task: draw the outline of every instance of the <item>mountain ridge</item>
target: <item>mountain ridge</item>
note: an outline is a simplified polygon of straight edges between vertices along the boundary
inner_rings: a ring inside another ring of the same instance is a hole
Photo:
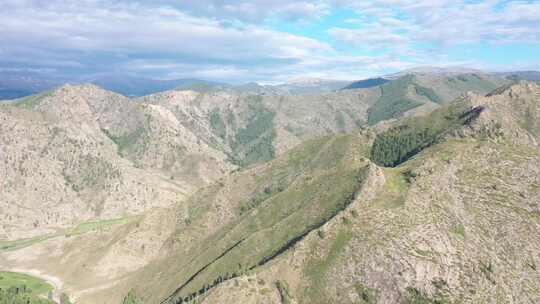
[[[29,261],[39,270],[63,279],[66,290],[77,303],[118,303],[130,292],[148,303],[198,301],[204,303],[280,303],[284,300],[299,303],[407,303],[418,297],[429,303],[449,301],[471,303],[494,301],[494,289],[516,300],[539,297],[534,269],[539,241],[533,231],[538,223],[538,206],[540,87],[533,82],[502,82],[503,86],[492,90],[497,83],[473,74],[434,79],[411,75],[380,87],[304,96],[257,95],[231,91],[201,92],[172,90],[132,100],[91,85],[63,86],[53,91],[0,106],[2,154],[0,173],[4,176],[1,205],[5,211],[0,244],[0,266],[27,269]],[[384,167],[373,159],[374,142],[389,137],[397,147],[414,143],[410,139],[422,138],[405,160],[394,166]],[[382,119],[373,128],[367,125],[371,108],[407,98],[423,104]],[[510,240],[500,245],[501,232]],[[517,288],[510,283],[516,281],[526,282]],[[472,86],[478,93],[467,93]]]
[[[254,88],[250,83],[235,85],[221,82],[190,78],[164,80],[141,77],[125,74],[118,74],[86,76],[76,78],[63,77],[52,75],[46,75],[37,73],[11,72],[4,74],[0,81],[0,100],[18,98],[27,96],[48,90],[66,83],[81,84],[90,82],[117,93],[131,97],[139,97],[174,89],[185,89],[194,88],[198,90],[223,90],[230,89],[243,91],[273,94],[317,94],[339,90],[344,88],[355,82],[360,82],[363,80],[337,80],[317,78],[292,79],[291,81],[280,84],[268,85],[258,85]],[[488,72],[475,69],[463,68],[418,67],[391,74],[374,77],[391,80],[410,74],[439,76],[456,76],[462,74],[480,74],[503,78],[512,78],[524,80],[538,80],[536,71],[514,72]]]

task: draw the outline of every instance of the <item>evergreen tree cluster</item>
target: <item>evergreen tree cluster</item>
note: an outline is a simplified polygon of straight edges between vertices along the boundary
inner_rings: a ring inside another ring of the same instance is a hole
[[[377,135],[371,150],[371,160],[377,164],[386,167],[395,167],[406,161],[424,149],[434,144],[446,134],[457,129],[462,126],[471,124],[473,120],[477,118],[484,109],[483,107],[468,108],[464,108],[463,105],[459,104],[444,107],[425,117],[416,118],[407,120],[402,124]]]
[[[436,139],[436,135],[433,129],[425,128],[409,131],[398,128],[387,131],[376,138],[371,151],[371,157],[373,161],[380,165],[387,167],[394,167],[404,162],[425,148],[433,144]]]

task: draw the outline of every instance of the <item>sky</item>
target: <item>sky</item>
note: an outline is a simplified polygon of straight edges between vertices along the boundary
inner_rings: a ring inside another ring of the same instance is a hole
[[[540,70],[540,1],[454,0],[376,0],[370,1],[322,0],[318,1],[298,0],[150,0],[0,0],[0,73],[33,73],[54,77],[94,77],[102,75],[128,75],[160,79],[192,78],[239,83],[253,81],[265,83],[277,83],[305,77],[351,80],[383,75],[418,66],[463,67],[493,71]]]

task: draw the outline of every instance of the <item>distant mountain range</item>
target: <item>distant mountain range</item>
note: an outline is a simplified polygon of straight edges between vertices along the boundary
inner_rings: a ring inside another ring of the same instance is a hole
[[[390,79],[395,79],[409,74],[424,75],[452,76],[466,74],[491,74],[481,70],[463,67],[441,67],[425,66],[421,66],[423,67],[418,67],[404,70],[396,73],[390,74],[383,76],[383,78]]]
[[[129,97],[139,97],[170,90],[189,90],[202,93],[221,91],[232,91],[256,94],[277,94],[281,95],[314,94],[339,90],[349,85],[349,81],[315,79],[311,79],[303,81],[295,80],[288,83],[276,85],[261,85],[254,82],[237,85],[191,78],[185,79],[163,80],[130,76],[131,75],[107,75],[96,77],[87,77],[80,79],[56,78],[45,79],[40,74],[32,73],[28,74],[20,73],[0,75],[0,100],[6,100],[24,97],[60,86],[66,83],[76,84],[91,83],[110,91]]]
[[[384,84],[390,81],[390,80],[384,78],[378,77],[380,78],[372,78],[358,81],[354,82],[343,88],[344,90],[351,89],[355,89],[368,88]]]
[[[118,93],[128,97],[136,97],[148,95],[159,92],[179,88],[188,88],[192,86],[225,86],[227,84],[197,79],[185,79],[163,80],[158,80],[154,79],[120,75],[110,75],[82,81],[94,84],[110,91]]]
[[[184,79],[162,80],[124,75],[107,75],[75,79],[55,77],[48,78],[38,73],[25,73],[17,72],[15,73],[5,73],[0,76],[0,100],[7,99],[13,99],[23,97],[51,89],[62,85],[66,83],[78,84],[87,83],[92,83],[113,92],[121,94],[128,97],[138,97],[172,89],[222,87],[228,87],[228,84],[197,79]]]
[[[311,78],[304,78],[300,79],[295,79],[288,82],[287,83],[274,86],[277,90],[285,93],[294,94],[319,94],[317,93],[336,91],[341,89],[347,86],[351,83],[350,81],[336,80],[327,79]]]
[[[170,90],[190,90],[203,93],[221,91],[231,91],[256,94],[299,95],[317,94],[342,90],[363,89],[378,86],[406,75],[412,74],[422,77],[450,77],[458,75],[475,74],[506,79],[515,81],[520,80],[540,81],[540,71],[525,71],[486,73],[476,69],[456,68],[420,67],[378,77],[352,81],[312,78],[294,79],[286,83],[274,85],[263,85],[253,82],[239,85],[235,85],[219,82],[191,78],[168,80],[163,80],[120,74],[104,75],[74,79],[66,77],[45,76],[39,73],[13,72],[3,72],[0,76],[0,100],[5,100],[23,97],[51,89],[66,83],[78,84],[91,83],[113,92],[129,97],[139,97]]]
[[[0,74],[0,100],[5,99],[12,99],[26,96],[43,91],[47,90],[66,82],[65,79],[60,79],[56,77],[43,77],[40,73],[11,71],[2,71]]]
[[[517,71],[515,72],[508,72],[496,73],[496,75],[502,76],[508,79],[517,80],[525,80],[536,81],[536,82],[540,81],[540,72],[538,71]]]

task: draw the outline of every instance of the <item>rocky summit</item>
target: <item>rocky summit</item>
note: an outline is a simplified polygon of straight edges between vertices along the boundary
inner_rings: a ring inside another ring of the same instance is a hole
[[[349,85],[334,81],[297,81],[293,87],[243,89],[221,86],[208,90],[180,88],[131,99],[90,84],[61,86],[51,90],[0,104],[0,270],[0,303],[9,282],[29,281],[28,303],[176,303],[384,303],[540,303],[540,87],[537,83],[469,70],[443,73],[422,69]],[[330,91],[314,89],[319,84],[333,87]]]

